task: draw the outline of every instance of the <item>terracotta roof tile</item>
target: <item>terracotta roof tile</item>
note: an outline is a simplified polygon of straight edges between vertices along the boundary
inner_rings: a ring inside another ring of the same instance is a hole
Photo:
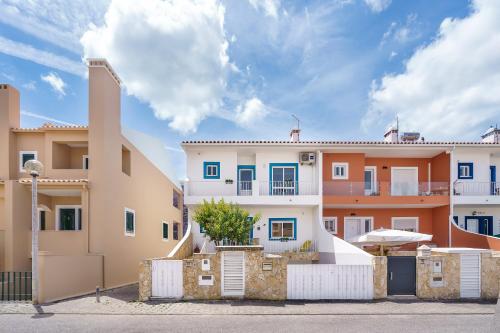
[[[73,184],[88,183],[88,179],[55,179],[43,178],[39,178],[37,183],[52,184]],[[18,182],[23,184],[27,184],[32,182],[32,178],[22,178],[18,180]]]
[[[198,144],[256,144],[297,145],[297,146],[304,145],[385,145],[389,146],[422,145],[487,145],[500,146],[498,143],[488,143],[476,141],[466,141],[462,142],[456,141],[421,141],[409,142],[411,141],[393,143],[395,142],[375,141],[304,141],[296,142],[268,140],[234,140],[191,140],[182,142],[183,145]]]

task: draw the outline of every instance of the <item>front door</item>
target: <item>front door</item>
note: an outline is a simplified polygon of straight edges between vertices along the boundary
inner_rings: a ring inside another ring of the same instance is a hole
[[[492,236],[493,234],[493,216],[465,216],[465,229],[472,232]]]
[[[347,241],[355,237],[370,231],[373,229],[373,218],[369,217],[344,217],[344,239]]]
[[[490,166],[490,189],[490,194],[493,195],[499,195],[500,193],[499,187],[497,186],[496,179],[496,166]]]
[[[233,296],[240,297],[244,296],[245,286],[245,253],[241,251],[223,251],[221,257],[221,267],[222,275],[221,292],[222,296]]]
[[[416,295],[416,257],[404,256],[388,256],[388,265],[387,272],[388,274],[387,279],[388,295]]]
[[[238,170],[238,195],[252,195],[252,182],[254,179],[254,170],[255,169],[247,167],[249,168],[240,167]]]

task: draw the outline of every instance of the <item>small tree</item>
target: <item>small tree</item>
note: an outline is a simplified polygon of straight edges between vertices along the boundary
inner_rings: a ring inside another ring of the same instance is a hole
[[[216,203],[213,198],[210,202],[204,200],[203,203],[196,208],[193,219],[200,224],[212,241],[219,245],[224,240],[228,240],[232,243],[237,244],[248,244],[249,236],[254,223],[260,221],[260,214],[257,214],[250,219],[249,212],[237,205],[232,203],[226,203],[223,199]]]

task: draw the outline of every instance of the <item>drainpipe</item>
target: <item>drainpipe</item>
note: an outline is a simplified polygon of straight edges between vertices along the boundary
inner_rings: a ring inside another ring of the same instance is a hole
[[[454,165],[454,152],[456,147],[454,144],[450,152],[450,214],[448,224],[449,224],[448,229],[449,233],[448,242],[448,247],[452,247],[452,238],[451,234],[452,226],[451,224],[453,219],[454,213],[454,177],[454,172],[455,168],[453,167]]]
[[[431,164],[429,161],[428,166],[428,191],[427,191],[429,195],[431,192]]]

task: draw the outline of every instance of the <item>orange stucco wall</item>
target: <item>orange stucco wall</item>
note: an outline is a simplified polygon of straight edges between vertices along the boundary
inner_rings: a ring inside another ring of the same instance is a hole
[[[451,232],[452,236],[452,247],[465,247],[487,249],[491,249],[500,251],[500,239],[494,237],[482,235],[464,231],[454,224],[452,224]]]
[[[436,156],[431,159],[431,177],[432,181],[437,182],[450,182],[450,155],[444,152]]]
[[[383,228],[388,229],[392,227],[392,217],[419,217],[419,232],[429,234],[435,235],[434,225],[447,225],[448,215],[444,216],[442,212],[449,211],[449,206],[444,207],[430,208],[393,208],[347,209],[326,208],[322,211],[325,217],[337,217],[337,225],[338,231],[337,236],[343,238],[344,236],[344,217],[356,216],[365,217],[373,217],[374,221],[374,229]],[[443,239],[447,239],[447,233],[443,238],[440,234],[438,237],[434,236],[432,243],[442,246],[447,246]],[[438,232],[442,232],[440,228]]]
[[[441,247],[445,246],[449,246],[449,226],[450,206],[443,206],[441,207],[437,207],[432,209],[432,219],[433,241]]]

